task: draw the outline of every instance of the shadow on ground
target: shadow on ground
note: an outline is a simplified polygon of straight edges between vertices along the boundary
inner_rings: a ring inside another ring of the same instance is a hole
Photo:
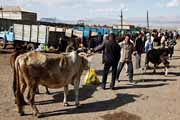
[[[176,79],[141,79],[133,81],[137,84],[137,83],[141,83],[142,81],[142,83],[149,82],[165,82],[172,81],[176,81]],[[119,80],[119,82],[128,82],[130,80]]]
[[[103,101],[99,101],[85,104],[82,104],[80,108],[72,108],[61,110],[52,111],[48,112],[42,113],[40,117],[42,118],[47,117],[60,115],[65,114],[76,114],[85,113],[100,112],[109,110],[113,110],[124,105],[137,101],[136,100],[135,98],[141,97],[143,95],[127,94],[117,94],[115,98],[113,99]]]
[[[173,58],[171,59],[175,60],[179,60],[180,58],[180,56],[173,56]]]
[[[164,75],[166,73],[162,72],[157,72],[155,73],[151,72],[147,72],[145,73],[136,73],[133,75]],[[168,72],[168,75],[180,76],[180,72]]]
[[[0,49],[0,54],[9,54],[13,53],[14,50],[12,49]]]
[[[163,82],[172,81],[176,81],[176,79],[139,79],[141,80],[136,80],[136,83],[140,83],[143,82],[141,83],[150,82]]]
[[[87,100],[85,99],[91,98],[94,92],[97,91],[97,86],[82,86],[84,87],[80,88],[79,93],[79,100],[82,101]],[[54,99],[51,100],[41,101],[36,102],[36,105],[43,105],[55,103],[59,103],[63,101],[64,96],[64,92],[62,91],[58,92],[52,93]],[[71,101],[75,101],[75,93],[74,89],[70,90],[69,89],[68,96],[68,101],[73,102]]]
[[[159,87],[164,86],[169,84],[167,83],[161,83],[159,84],[149,84],[143,85],[145,84],[139,85],[135,84],[130,86],[131,85],[125,86],[116,87],[115,90],[126,89],[134,89],[147,88]]]
[[[99,75],[103,75],[103,70],[96,70],[96,74]]]
[[[103,69],[101,70],[95,70],[95,71],[97,75],[101,75],[102,77],[104,69],[103,71]],[[112,69],[110,69],[109,72],[110,75],[112,73]]]

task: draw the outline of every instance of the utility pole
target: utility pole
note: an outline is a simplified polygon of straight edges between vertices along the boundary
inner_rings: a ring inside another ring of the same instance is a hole
[[[121,8],[121,17],[120,15],[121,21],[121,30],[123,30],[123,12]]]
[[[1,5],[0,9],[1,13],[1,18],[3,18],[3,7]]]
[[[1,0],[1,8],[0,6],[1,13],[1,17],[3,20],[3,2],[5,1]]]
[[[1,22],[0,27],[0,32],[2,30],[3,22],[3,7],[2,4],[0,8],[1,14],[1,20],[0,18]]]
[[[147,28],[149,31],[149,13],[147,9]]]

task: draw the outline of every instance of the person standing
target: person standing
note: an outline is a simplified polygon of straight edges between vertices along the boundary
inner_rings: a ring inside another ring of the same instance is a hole
[[[114,89],[116,77],[117,70],[117,66],[120,58],[120,52],[119,54],[120,49],[119,45],[116,43],[115,36],[112,32],[109,36],[109,40],[104,41],[101,45],[94,49],[94,52],[96,52],[100,50],[104,50],[104,58],[103,56],[104,62],[104,67],[102,81],[102,88],[105,89],[106,87],[107,77],[110,69],[112,66],[112,77],[110,87],[113,90]]]
[[[173,40],[176,41],[177,39],[177,32],[175,30],[173,33]]]
[[[135,42],[135,46],[137,54],[136,55],[136,69],[142,68],[141,67],[141,55],[144,51],[144,45],[143,38],[143,34],[140,33],[138,37]]]
[[[169,37],[167,41],[167,45],[170,53],[170,59],[172,59],[172,55],[174,54],[174,47],[176,44],[176,38],[174,38],[174,33],[170,32],[169,35]]]
[[[147,58],[147,53],[151,50],[153,49],[153,41],[152,41],[150,36],[147,36],[147,39],[145,43],[145,51],[146,55],[145,62],[145,67],[148,68],[149,67],[148,63],[149,65]]]
[[[121,56],[119,64],[117,70],[117,74],[116,78],[118,81],[121,72],[125,64],[127,64],[128,68],[127,71],[128,69],[128,73],[129,81],[132,82],[133,82],[133,70],[132,55],[134,50],[134,46],[132,42],[130,42],[130,36],[128,35],[126,35],[124,41],[119,43],[119,45],[121,49],[120,54],[121,52]]]
[[[165,48],[165,44],[166,40],[165,33],[162,33],[161,42],[161,47],[164,48]]]

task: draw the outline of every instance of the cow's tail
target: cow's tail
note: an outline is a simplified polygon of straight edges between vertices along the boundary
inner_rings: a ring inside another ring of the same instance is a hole
[[[15,66],[14,69],[14,82],[15,88],[14,86],[15,90],[15,102],[17,103],[18,111],[20,114],[20,115],[24,115],[23,106],[24,105],[23,102],[24,98],[23,97],[23,93],[21,91],[20,81],[20,77],[21,77],[19,72],[22,72],[20,70],[20,66],[18,61],[17,61],[14,66]]]
[[[16,83],[17,85],[16,81],[17,83],[16,77],[17,71],[15,66],[16,62],[16,58],[20,55],[20,52],[16,51],[18,52],[16,52],[11,56],[10,61],[11,66],[13,70],[13,87],[12,85],[13,89],[13,93],[16,98]]]
[[[14,78],[13,81],[13,92],[16,99],[16,103],[17,101],[17,97],[20,97],[18,96],[21,90],[20,89],[20,80],[19,82],[20,78],[19,80],[20,75],[19,77],[20,66],[18,62],[15,62],[13,73],[14,73],[13,78]]]
[[[13,67],[13,87],[12,85],[14,97],[16,97],[16,89],[17,81],[16,76],[17,78],[17,73],[15,65]]]

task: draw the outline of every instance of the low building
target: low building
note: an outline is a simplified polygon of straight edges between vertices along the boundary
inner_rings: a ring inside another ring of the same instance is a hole
[[[37,21],[37,13],[32,12],[24,9],[18,6],[8,6],[4,7],[1,7],[0,10],[0,18],[3,19],[17,20],[32,21]]]
[[[113,25],[113,29],[117,29],[130,30],[134,28],[135,28],[135,26],[131,24],[125,23],[123,23],[122,27],[121,24],[115,24]]]

